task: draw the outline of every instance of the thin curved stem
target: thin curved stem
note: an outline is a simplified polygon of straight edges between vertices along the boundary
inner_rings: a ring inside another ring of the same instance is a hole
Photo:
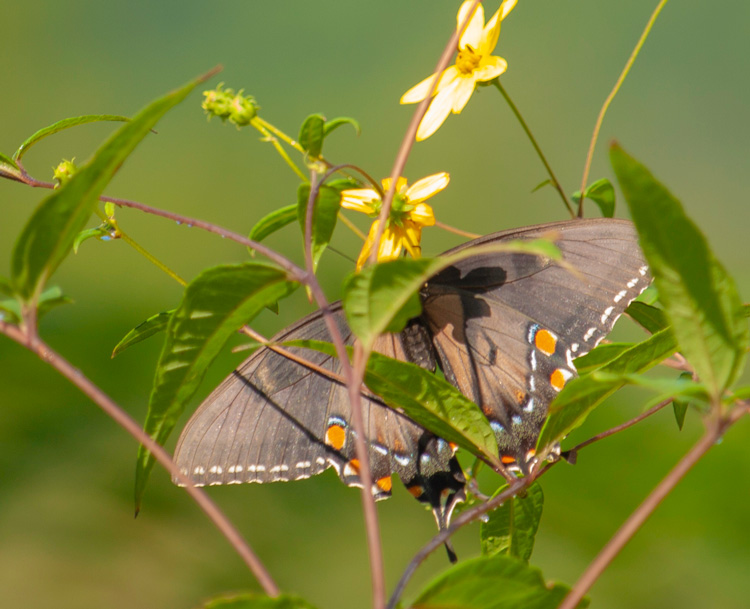
[[[551,184],[559,194],[565,206],[568,210],[572,217],[575,217],[575,213],[569,202],[564,190],[561,185],[526,122],[517,107],[509,96],[505,89],[500,83],[497,77],[492,82],[506,100],[511,110],[518,120],[549,175]]]
[[[644,30],[641,35],[622,72],[601,108],[595,124],[584,167],[580,190],[581,196],[578,205],[578,217],[583,217],[583,204],[584,198],[583,194],[586,190],[590,168],[596,144],[604,117],[612,101],[618,92],[640,51],[654,24],[656,19],[668,0],[660,0],[656,8],[649,19]]]
[[[449,232],[471,239],[475,239],[480,237],[481,235],[459,229],[444,223],[435,220],[435,226]]]
[[[726,417],[716,420],[703,436],[655,488],[619,529],[581,576],[558,609],[574,609],[611,562],[652,514],[660,504],[690,470],[717,442],[731,426],[748,413],[747,405],[735,407]]]
[[[659,403],[632,419],[610,429],[600,433],[578,444],[568,451],[565,452],[574,454],[583,448],[631,427],[643,420],[651,416],[673,402],[674,398],[669,398]]]
[[[238,531],[209,497],[199,488],[194,486],[190,479],[183,475],[166,451],[147,434],[143,431],[139,425],[100,389],[71,364],[37,337],[32,338],[16,326],[0,321],[0,332],[36,354],[41,360],[49,364],[69,381],[77,387],[119,425],[152,453],[158,462],[173,476],[179,480],[186,490],[234,548],[258,580],[266,593],[271,596],[278,596],[279,589],[262,563]]]

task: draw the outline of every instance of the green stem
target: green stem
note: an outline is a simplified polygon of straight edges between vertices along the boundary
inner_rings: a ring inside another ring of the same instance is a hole
[[[614,87],[606,99],[599,113],[590,143],[585,163],[581,185],[581,197],[578,203],[578,217],[582,217],[583,211],[583,193],[585,192],[595,147],[603,120],[608,108],[624,81],[641,49],[653,26],[657,17],[668,0],[660,0],[660,1],[649,20]]]
[[[151,254],[125,233],[117,226],[117,234],[121,239],[161,270],[184,287],[187,286],[187,282],[171,269]]]
[[[572,217],[576,216],[570,204],[564,191],[530,129],[517,108],[497,78],[492,82],[503,96],[514,114],[521,125],[550,177],[551,184],[558,192],[562,200]]]
[[[140,254],[165,273],[184,287],[188,283],[176,273],[150,253],[120,228],[114,217],[107,217],[98,207],[95,212],[101,220],[113,226],[116,232],[117,238],[121,239]]]
[[[257,129],[271,143],[279,154],[297,176],[304,182],[308,181],[307,177],[292,160],[281,145],[277,138],[281,138],[293,147],[303,153],[305,152],[300,145],[292,140],[287,136],[261,118],[256,116],[251,121],[251,125]]]

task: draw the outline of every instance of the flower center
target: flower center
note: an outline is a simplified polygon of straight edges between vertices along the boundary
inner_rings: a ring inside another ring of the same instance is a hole
[[[471,74],[478,66],[481,59],[481,55],[475,52],[468,44],[465,48],[458,51],[458,55],[456,59],[456,66],[462,74]]]

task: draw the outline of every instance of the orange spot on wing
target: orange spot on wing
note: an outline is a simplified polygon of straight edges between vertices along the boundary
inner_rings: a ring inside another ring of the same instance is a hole
[[[561,391],[565,385],[566,381],[565,377],[561,369],[556,369],[550,376],[550,382],[553,388],[557,390],[557,391]]]
[[[454,455],[458,449],[459,448],[457,444],[453,442],[448,442],[449,445]]]
[[[407,488],[408,492],[413,496],[418,499],[424,492],[424,490],[422,486],[418,485],[414,485]]]
[[[376,481],[376,485],[382,490],[386,492],[390,492],[392,488],[392,479],[390,475],[385,477],[381,478]]]
[[[501,462],[504,464],[511,464],[516,462],[515,458],[509,455],[505,455],[501,457]]]
[[[526,396],[524,392],[520,390],[515,391],[515,396],[519,404],[523,403],[525,400]]]
[[[344,428],[335,424],[328,427],[325,436],[325,443],[336,450],[340,450],[344,447],[346,439],[346,433]]]
[[[554,354],[556,347],[557,339],[551,332],[541,329],[536,332],[534,339],[536,347],[542,352],[548,356]]]

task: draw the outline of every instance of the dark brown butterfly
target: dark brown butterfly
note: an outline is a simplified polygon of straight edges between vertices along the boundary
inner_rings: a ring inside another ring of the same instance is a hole
[[[495,253],[472,256],[432,277],[420,292],[423,310],[400,334],[381,335],[374,347],[377,352],[433,370],[439,365],[446,379],[481,407],[495,433],[502,462],[526,472],[534,463],[534,448],[550,402],[576,373],[573,360],[591,350],[609,331],[631,301],[651,282],[632,224],[624,220],[598,219],[566,221],[500,232],[464,244],[449,253],[473,246],[519,239],[535,239],[553,232],[564,259],[577,270],[576,274],[545,258],[524,253]],[[326,376],[265,348],[251,355],[205,400],[183,429],[175,454],[178,467],[198,485],[285,481],[306,478],[333,467],[346,485],[361,486],[350,421],[350,406],[346,387]],[[362,399],[375,499],[389,497],[392,473],[396,473],[416,499],[431,505],[440,529],[446,526],[456,502],[464,498],[464,476],[454,456],[454,448],[372,396]],[[322,315],[316,312],[274,337],[275,342],[303,339],[330,340]],[[338,374],[339,361],[321,353],[288,349],[322,367]],[[348,344],[354,341],[340,306],[334,306],[334,316]]]

